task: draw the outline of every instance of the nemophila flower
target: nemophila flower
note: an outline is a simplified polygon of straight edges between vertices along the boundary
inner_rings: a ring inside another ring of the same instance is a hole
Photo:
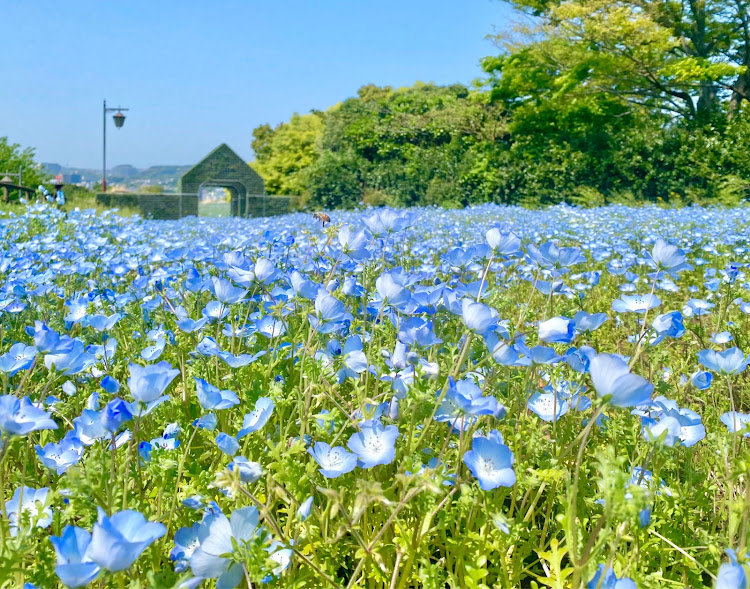
[[[21,486],[16,488],[11,499],[5,503],[5,509],[10,525],[10,532],[12,537],[16,537],[20,531],[26,532],[30,530],[26,525],[33,527],[46,528],[52,523],[52,510],[47,504],[49,488],[37,489],[25,486]]]
[[[665,337],[680,338],[685,332],[682,314],[678,311],[674,311],[659,315],[652,321],[652,326],[658,337],[662,338]]]
[[[15,395],[1,395],[0,400],[0,434],[13,435],[25,435],[33,431],[48,429],[57,429],[57,425],[48,412],[32,404],[27,396],[19,400]]]
[[[709,388],[712,382],[713,376],[710,372],[704,371],[698,371],[690,377],[690,384],[700,390],[705,390]]]
[[[238,440],[234,437],[222,432],[220,432],[216,437],[215,441],[220,450],[224,453],[230,456],[234,456],[239,449],[239,444]]]
[[[309,516],[311,512],[313,505],[314,498],[311,496],[304,501],[300,505],[296,513],[297,517],[302,521],[305,521]]]
[[[685,316],[690,317],[694,316],[698,317],[710,314],[710,310],[714,308],[715,304],[704,300],[691,298],[687,302],[683,307],[682,311]]]
[[[245,415],[243,419],[243,425],[237,435],[237,439],[241,439],[247,435],[260,429],[268,422],[273,412],[275,405],[271,399],[266,397],[260,397],[256,402],[254,410],[250,413]]]
[[[584,311],[578,311],[573,318],[573,323],[576,331],[580,333],[589,333],[594,331],[600,327],[607,319],[607,315],[604,313],[600,313],[590,314]]]
[[[512,232],[502,232],[497,228],[491,228],[485,233],[486,240],[495,255],[513,256],[517,256],[521,254],[521,240]]]
[[[730,560],[726,563],[722,563],[719,568],[714,589],[747,589],[748,586],[746,574],[743,566],[738,563],[736,554],[734,550],[727,549],[726,553]]]
[[[587,589],[638,589],[635,583],[632,579],[624,577],[618,579],[615,574],[613,568],[608,568],[604,565],[600,564],[595,574],[587,584]]]
[[[674,417],[667,415],[662,415],[658,419],[642,418],[642,434],[644,439],[649,442],[657,442],[668,447],[673,447],[680,437],[681,427],[679,421]]]
[[[612,303],[612,309],[619,313],[633,312],[638,313],[644,313],[648,310],[658,307],[661,303],[660,299],[655,295],[649,294],[643,295],[639,294],[633,295],[623,295]]]
[[[718,333],[713,333],[710,339],[711,343],[719,345],[726,344],[730,342],[734,339],[732,335],[726,331]]]
[[[205,409],[210,410],[225,409],[233,406],[239,404],[239,399],[235,393],[229,390],[220,390],[216,387],[210,384],[201,378],[195,377],[197,395],[200,405]]]
[[[455,431],[467,430],[476,420],[476,416],[483,415],[494,415],[498,413],[500,407],[495,397],[491,396],[483,396],[481,388],[470,378],[457,381],[450,380],[448,389],[440,405],[435,413],[435,422],[448,422]]]
[[[354,231],[350,225],[342,225],[338,233],[338,240],[342,247],[343,252],[353,259],[358,260],[369,258],[369,253],[367,246],[370,239],[364,231]]]
[[[253,363],[266,354],[266,350],[261,350],[255,354],[241,354],[236,356],[228,352],[219,352],[218,355],[226,364],[233,368],[237,368],[248,365]]]
[[[241,481],[247,483],[253,483],[259,480],[262,475],[262,469],[260,464],[249,460],[243,456],[236,456],[228,466],[229,470],[237,470],[240,474]]]
[[[101,385],[103,389],[107,392],[111,394],[116,394],[120,389],[120,385],[117,380],[107,374],[101,381]]]
[[[566,247],[560,248],[551,242],[546,242],[538,247],[533,244],[528,244],[527,249],[528,258],[533,264],[542,267],[566,268],[586,261],[579,247]]]
[[[542,322],[538,325],[538,335],[540,340],[549,343],[568,343],[572,342],[576,335],[575,326],[574,322],[565,317],[555,317],[546,321]]]
[[[465,453],[462,458],[463,461],[477,480],[481,489],[486,491],[501,487],[510,487],[515,483],[516,477],[513,467],[514,458],[512,452],[503,442],[502,436],[496,430],[492,430],[487,437],[479,436],[473,438],[471,450]]]
[[[347,447],[358,456],[358,465],[362,468],[371,468],[378,465],[391,463],[395,457],[395,442],[399,435],[398,427],[394,425],[383,426],[380,422],[371,420],[360,426],[360,430],[349,437]]]
[[[650,399],[654,386],[644,378],[631,373],[627,364],[621,359],[615,356],[607,354],[599,354],[590,361],[590,374],[595,388],[600,397],[607,398],[607,402],[616,407],[632,407],[646,402]]]
[[[685,252],[681,249],[673,245],[669,244],[659,237],[653,247],[651,253],[651,259],[654,266],[658,271],[664,270],[671,274],[675,275],[683,271],[692,269],[692,266],[687,263]]]
[[[533,365],[552,364],[557,364],[563,357],[558,354],[553,348],[549,348],[545,346],[535,346],[529,349],[524,346],[522,349]]]
[[[308,453],[313,457],[320,467],[319,471],[325,478],[336,478],[353,470],[357,465],[358,455],[349,452],[341,446],[333,447],[324,442],[316,442],[312,448],[308,448]]]
[[[49,371],[54,367],[55,371],[67,375],[77,374],[85,370],[96,363],[96,357],[86,352],[82,343],[78,340],[74,340],[72,347],[64,352],[50,353],[45,355],[44,360],[45,365]]]
[[[380,300],[395,307],[399,307],[408,302],[411,298],[411,293],[405,286],[398,281],[398,276],[388,272],[383,272],[376,280],[376,290],[380,298]]]
[[[175,561],[175,572],[180,573],[186,571],[190,561],[195,551],[208,535],[210,524],[216,516],[208,515],[201,522],[197,522],[189,527],[182,527],[175,533],[174,542],[175,546],[170,553],[170,560]]]
[[[119,571],[128,569],[151,543],[160,538],[167,532],[164,525],[160,523],[147,521],[143,514],[134,510],[126,510],[114,513],[110,518],[102,508],[97,508],[98,514],[98,521],[94,524],[91,542],[87,552],[89,558],[103,569],[111,571]]]
[[[444,341],[437,336],[433,330],[433,322],[419,317],[410,317],[405,320],[401,321],[398,334],[398,340],[405,345],[414,346],[431,347]]]
[[[219,302],[225,305],[229,305],[238,302],[247,294],[247,290],[235,287],[231,282],[225,279],[217,277],[212,277],[211,279],[213,292]]]
[[[208,525],[208,534],[202,539],[190,558],[190,570],[198,578],[218,579],[215,586],[220,589],[233,589],[243,580],[243,567],[241,563],[232,561],[228,556],[233,554],[237,548],[247,544],[263,532],[258,526],[259,514],[255,506],[235,510],[231,515],[231,520],[223,514],[217,514]]]
[[[112,434],[118,432],[122,426],[133,418],[133,415],[128,404],[120,398],[114,398],[103,408],[100,414],[100,422],[105,429]]]
[[[147,347],[142,350],[140,355],[142,359],[148,362],[154,361],[160,357],[166,345],[166,339],[163,337],[159,337],[153,345]]]
[[[216,414],[210,413],[195,420],[194,419],[193,426],[205,430],[211,431],[216,428],[218,421]]]
[[[367,370],[368,364],[367,358],[363,351],[363,345],[361,337],[357,335],[352,335],[345,341],[343,351],[343,357],[344,367],[339,371],[338,376],[339,382],[342,383],[348,378],[357,379],[359,375]]]
[[[80,460],[83,454],[84,447],[82,442],[77,436],[74,431],[68,431],[59,443],[49,442],[43,447],[37,444],[35,448],[40,461],[46,468],[56,471],[58,475],[63,473],[69,468]]]
[[[703,350],[698,353],[698,359],[701,364],[710,370],[726,376],[743,373],[750,361],[738,347],[732,348],[718,352],[711,350]]]
[[[90,315],[84,318],[82,325],[90,327],[96,331],[101,332],[109,330],[121,319],[122,315],[118,313],[115,313],[110,316],[100,314]]]
[[[180,374],[180,369],[172,369],[172,365],[167,362],[163,361],[156,364],[141,366],[130,363],[129,368],[130,375],[127,382],[132,396],[138,401],[145,403],[149,403],[161,397],[166,389],[175,377]]]
[[[56,553],[56,563],[55,572],[65,586],[73,588],[87,585],[97,578],[100,572],[100,567],[92,561],[88,550],[91,544],[92,536],[90,532],[76,526],[68,525],[62,531],[61,536],[51,536],[50,540]]]
[[[11,377],[21,370],[25,370],[31,367],[37,354],[37,349],[33,346],[28,346],[22,343],[17,343],[12,346],[8,352],[0,356],[0,371]]]
[[[485,333],[496,326],[498,319],[497,312],[482,303],[475,302],[469,299],[463,299],[462,303],[461,312],[462,318],[468,329],[481,335]]]
[[[750,437],[750,414],[739,413],[735,411],[731,411],[723,414],[720,418],[721,422],[727,427],[730,433],[743,432],[743,437]]]
[[[182,331],[188,333],[192,333],[201,330],[205,325],[208,321],[208,317],[203,317],[197,320],[194,320],[188,317],[184,317],[186,318],[181,319],[176,322],[177,327]]]
[[[332,296],[326,292],[322,292],[317,295],[315,299],[315,315],[308,315],[308,319],[313,327],[320,333],[329,333],[341,329],[344,325],[345,321],[350,320],[351,316],[347,311],[344,303]]]
[[[528,408],[543,420],[549,422],[557,420],[569,411],[570,405],[568,401],[560,398],[556,393],[545,393],[535,392],[529,399],[527,403]]]

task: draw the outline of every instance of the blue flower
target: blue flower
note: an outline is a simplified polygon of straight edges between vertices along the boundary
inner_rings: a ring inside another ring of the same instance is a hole
[[[701,364],[709,369],[724,375],[735,375],[744,372],[750,360],[738,347],[732,348],[718,352],[711,350],[703,350],[698,353],[698,359]]]
[[[243,289],[235,287],[228,280],[216,277],[212,277],[211,280],[214,294],[221,303],[227,305],[235,303],[241,300],[247,293],[247,291]]]
[[[229,470],[238,470],[240,474],[240,478],[242,482],[253,483],[260,479],[262,475],[262,469],[259,463],[250,461],[243,456],[236,456],[228,466]]]
[[[175,546],[170,553],[170,559],[175,562],[175,572],[180,573],[184,571],[188,568],[190,560],[194,552],[209,534],[209,527],[211,522],[216,516],[209,515],[204,518],[203,521],[194,523],[191,527],[181,527],[175,534],[174,540]]]
[[[313,496],[310,496],[302,503],[298,509],[296,514],[300,521],[305,521],[310,515],[314,500]]]
[[[25,486],[21,486],[16,488],[11,499],[5,503],[5,510],[9,519],[11,536],[16,537],[20,526],[23,522],[23,518],[28,517],[32,527],[47,528],[52,522],[52,509],[46,505],[49,488],[37,489]],[[28,527],[23,529],[28,532]]]
[[[254,410],[250,413],[245,415],[243,419],[243,425],[237,435],[237,439],[241,439],[247,435],[260,429],[268,422],[273,412],[275,405],[273,401],[267,397],[260,397],[256,402]]]
[[[80,460],[83,454],[84,447],[81,441],[77,436],[74,431],[68,431],[59,443],[48,442],[43,448],[37,444],[35,448],[41,463],[47,468],[56,471],[58,475],[63,473],[69,468]]]
[[[570,405],[567,400],[560,399],[556,393],[545,393],[535,392],[529,399],[527,404],[528,408],[536,414],[543,420],[549,422],[557,420],[569,411]]]
[[[87,585],[99,576],[100,569],[98,565],[92,561],[88,553],[88,549],[91,543],[92,535],[87,531],[79,527],[68,525],[63,530],[61,536],[51,536],[50,540],[56,553],[57,561],[55,572],[64,585],[72,588]]]
[[[660,299],[654,295],[642,295],[638,294],[634,295],[626,295],[622,294],[620,299],[615,300],[612,304],[612,308],[619,313],[631,312],[644,313],[648,310],[659,306],[661,303]]]
[[[462,459],[479,483],[480,488],[486,491],[501,487],[511,487],[516,481],[516,476],[513,467],[514,458],[512,452],[503,442],[502,437],[497,430],[493,430],[487,437],[479,436],[472,438],[472,449],[465,453]]]
[[[341,329],[344,325],[346,321],[351,319],[351,315],[347,311],[344,303],[332,296],[326,292],[322,292],[315,297],[315,305],[316,315],[308,315],[309,323],[320,333],[329,333]]]
[[[491,396],[483,396],[480,388],[470,379],[465,379],[454,382],[451,378],[448,389],[443,400],[435,413],[435,422],[449,422],[455,431],[465,430],[477,420],[475,416],[484,415],[495,415],[501,409],[496,399]]]
[[[10,377],[14,376],[19,371],[28,369],[32,364],[37,354],[37,349],[32,346],[27,346],[22,343],[17,343],[12,346],[8,352],[0,356],[0,372],[6,373]]]
[[[142,513],[132,510],[126,510],[115,513],[110,517],[100,508],[98,508],[98,521],[94,524],[91,542],[88,552],[88,556],[103,569],[114,571],[124,570],[130,567],[150,544],[165,534],[167,529],[160,523],[147,521]]]
[[[659,315],[653,321],[652,326],[654,330],[659,338],[669,337],[676,338],[682,337],[685,331],[682,314],[678,311],[674,311]]]
[[[590,314],[584,311],[578,311],[573,318],[573,322],[576,330],[580,333],[589,333],[599,328],[607,319],[607,315],[604,313],[600,313]]]
[[[324,442],[317,442],[312,448],[308,448],[308,453],[313,457],[320,467],[319,471],[325,478],[335,478],[352,471],[357,465],[358,458],[356,454],[351,453],[341,446],[333,447]]]
[[[726,552],[731,561],[727,563],[723,563],[720,565],[714,589],[747,589],[747,577],[743,566],[738,563],[736,555],[733,550],[728,549]]]
[[[630,579],[625,577],[618,579],[615,574],[612,568],[607,568],[602,563],[598,568],[593,578],[587,583],[587,589],[637,589],[635,582]]]
[[[199,402],[204,409],[212,410],[229,408],[235,405],[239,404],[239,399],[235,393],[229,390],[220,390],[216,387],[208,383],[203,379],[195,377],[197,394]]]
[[[107,392],[111,394],[115,394],[119,392],[120,388],[120,384],[112,377],[107,375],[102,379],[101,384],[102,388]]]
[[[24,435],[33,431],[48,429],[57,429],[57,425],[51,418],[49,413],[37,407],[26,397],[20,400],[13,395],[2,395],[0,399],[0,432],[9,435]]]
[[[162,396],[165,390],[176,376],[180,374],[180,369],[172,369],[172,365],[167,362],[163,361],[157,364],[144,366],[130,363],[129,367],[130,375],[128,379],[128,387],[133,397],[138,401],[145,403],[150,403]]]
[[[397,281],[395,275],[388,272],[385,272],[376,279],[376,289],[381,300],[386,302],[392,306],[399,307],[408,302],[411,298],[411,294],[408,289]]]
[[[521,255],[521,240],[512,232],[503,233],[497,228],[491,228],[486,233],[486,240],[495,255],[516,256]]]
[[[195,550],[190,559],[190,567],[193,574],[200,578],[218,578],[216,585],[218,589],[233,589],[243,580],[243,567],[226,556],[235,553],[235,547],[245,545],[262,532],[258,526],[259,516],[256,506],[252,506],[236,510],[231,515],[231,521],[223,514],[217,514],[210,522],[208,526],[208,533]]]
[[[348,448],[357,455],[359,466],[363,468],[371,468],[377,465],[390,464],[395,457],[395,442],[399,435],[399,431],[396,425],[389,425],[385,427],[378,421],[369,421],[360,427],[360,431],[351,435],[347,444]]]
[[[698,371],[692,375],[690,379],[690,383],[695,387],[700,390],[705,390],[710,387],[712,382],[713,376],[710,372],[702,371]]]
[[[659,270],[666,270],[671,274],[678,274],[679,272],[692,269],[692,266],[686,263],[686,256],[683,250],[669,244],[659,237],[653,247],[651,254],[651,258],[655,267]]]
[[[461,309],[461,314],[464,322],[468,328],[470,330],[481,335],[485,333],[496,326],[498,319],[497,312],[482,303],[475,302],[468,299],[463,299]]]
[[[747,427],[750,426],[750,414],[745,414],[734,411],[723,413],[719,420],[727,427],[730,433],[743,432],[743,437],[750,437],[750,429]]]
[[[575,326],[574,322],[565,317],[555,317],[543,322],[538,325],[538,335],[540,340],[549,343],[568,343],[572,342],[576,335]]]
[[[689,317],[694,316],[704,316],[710,314],[710,310],[715,307],[715,304],[704,300],[691,298],[687,301],[682,310],[684,315]]]
[[[600,397],[608,397],[608,403],[616,407],[631,407],[644,403],[650,399],[654,386],[643,377],[630,373],[628,366],[621,358],[607,354],[599,354],[590,362],[590,372],[593,384]]]
[[[103,409],[100,414],[100,421],[103,427],[109,432],[113,434],[117,432],[124,424],[132,419],[133,415],[128,404],[120,398],[113,398]]]
[[[236,438],[225,433],[221,432],[216,436],[215,441],[220,450],[227,455],[232,456],[238,452],[239,448],[239,443]]]

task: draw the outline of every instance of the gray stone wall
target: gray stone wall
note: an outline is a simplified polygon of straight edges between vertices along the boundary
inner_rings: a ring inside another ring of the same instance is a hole
[[[113,193],[98,193],[95,200],[99,205],[110,208],[120,207],[137,208],[144,218],[168,220],[177,219],[187,216],[198,216],[198,194],[164,194],[142,193],[121,194]]]

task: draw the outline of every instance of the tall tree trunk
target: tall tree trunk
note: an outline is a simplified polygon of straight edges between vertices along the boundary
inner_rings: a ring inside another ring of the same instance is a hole
[[[746,100],[750,101],[750,67],[746,72],[738,77],[734,85],[728,108],[728,113],[730,118],[734,116],[739,112],[742,105],[742,101]]]

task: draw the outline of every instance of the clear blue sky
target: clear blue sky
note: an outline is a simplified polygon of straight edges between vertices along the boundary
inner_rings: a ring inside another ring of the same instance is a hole
[[[157,164],[191,164],[225,141],[244,158],[251,159],[251,130],[262,123],[278,124],[294,113],[326,108],[353,95],[364,84],[403,86],[419,81],[440,83],[469,82],[480,75],[479,59],[497,50],[484,36],[509,27],[514,14],[499,0],[164,0],[7,0],[3,1],[0,64],[3,80],[0,96],[0,135],[24,146],[35,147],[38,161],[93,168],[101,166],[102,101],[131,108],[124,127],[118,131],[108,122],[108,166],[127,163],[141,168]]]

